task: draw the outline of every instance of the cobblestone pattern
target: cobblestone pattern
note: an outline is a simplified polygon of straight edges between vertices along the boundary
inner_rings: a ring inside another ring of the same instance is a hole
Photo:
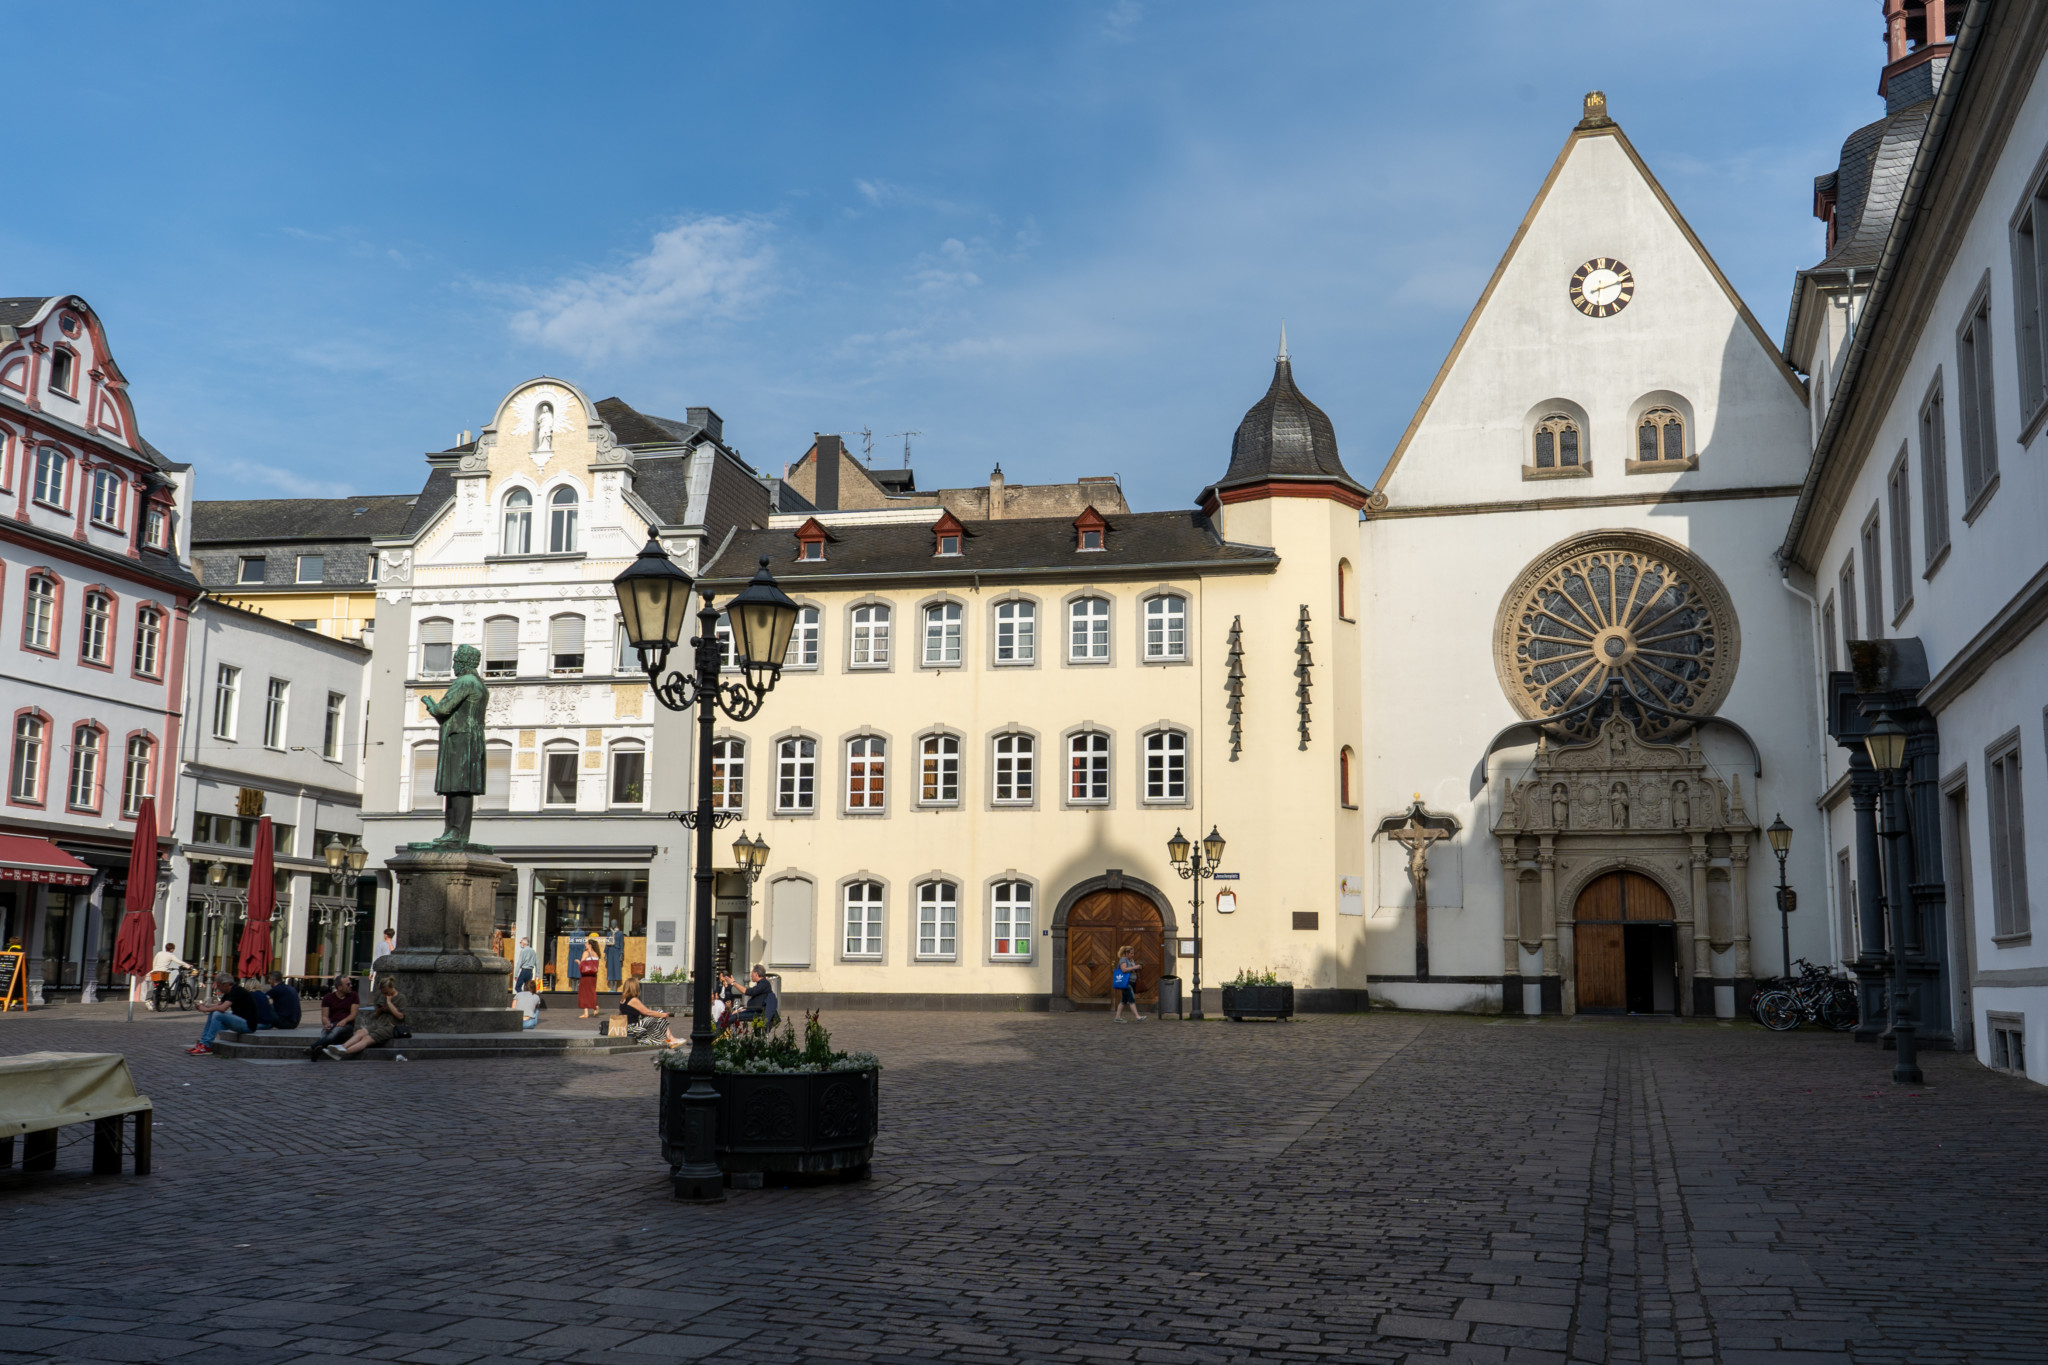
[[[884,1055],[882,1140],[869,1184],[740,1193],[709,1211],[673,1204],[655,1142],[654,1073],[646,1057],[371,1065],[188,1059],[191,1015],[120,1022],[118,1008],[71,1007],[0,1020],[0,1050],[122,1050],[158,1107],[156,1175],[91,1177],[88,1144],[66,1148],[55,1176],[0,1176],[0,1360],[148,1361],[685,1361],[1224,1361],[1725,1362],[2039,1362],[2048,1357],[2047,1092],[1945,1054],[1928,1055],[1925,1091],[1892,1088],[1887,1054],[1813,1031],[1775,1037],[1742,1025],[1311,1016],[1288,1024],[1110,1024],[1102,1015],[838,1015],[838,1041]]]

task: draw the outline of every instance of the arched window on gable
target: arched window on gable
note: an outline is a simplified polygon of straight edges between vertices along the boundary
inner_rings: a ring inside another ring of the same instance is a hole
[[[1581,432],[1577,421],[1567,413],[1553,412],[1543,417],[1536,425],[1534,436],[1533,465],[1539,469],[1566,468],[1578,467],[1581,463]]]
[[[550,498],[549,553],[561,554],[572,553],[577,549],[577,515],[578,495],[573,487],[563,486],[557,488]]]
[[[504,498],[503,527],[500,552],[505,555],[525,555],[531,553],[532,537],[532,495],[525,488],[513,488]]]
[[[1683,462],[1687,456],[1684,420],[1678,412],[1668,407],[1657,407],[1645,412],[1638,423],[1638,463],[1662,461]]]

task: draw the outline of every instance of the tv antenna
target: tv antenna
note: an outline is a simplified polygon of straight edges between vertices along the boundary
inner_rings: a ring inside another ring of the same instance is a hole
[[[873,434],[871,428],[864,427],[856,431],[849,431],[833,433],[819,433],[820,435],[829,434],[843,438],[849,438],[856,435],[862,438],[864,459],[868,467],[872,467]]]
[[[895,433],[890,433],[891,436],[902,436],[904,440],[903,468],[908,469],[911,465],[911,438],[925,434],[920,429]]]

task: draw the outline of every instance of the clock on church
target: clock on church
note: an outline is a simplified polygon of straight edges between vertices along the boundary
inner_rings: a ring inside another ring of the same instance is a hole
[[[1619,260],[1599,256],[1584,263],[1576,270],[1571,279],[1569,294],[1573,306],[1589,317],[1604,318],[1617,313],[1631,301],[1635,286],[1634,278],[1629,268]]]

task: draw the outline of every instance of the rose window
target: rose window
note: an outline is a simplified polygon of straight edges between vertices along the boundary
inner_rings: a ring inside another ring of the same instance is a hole
[[[1524,718],[1548,721],[1572,736],[1587,737],[1617,709],[1647,738],[1667,733],[1688,717],[1710,714],[1724,699],[1735,669],[1738,643],[1733,614],[1725,589],[1704,565],[1671,543],[1643,534],[1603,533],[1577,538],[1549,552],[1526,570],[1504,602],[1499,623],[1496,662],[1505,691]]]

